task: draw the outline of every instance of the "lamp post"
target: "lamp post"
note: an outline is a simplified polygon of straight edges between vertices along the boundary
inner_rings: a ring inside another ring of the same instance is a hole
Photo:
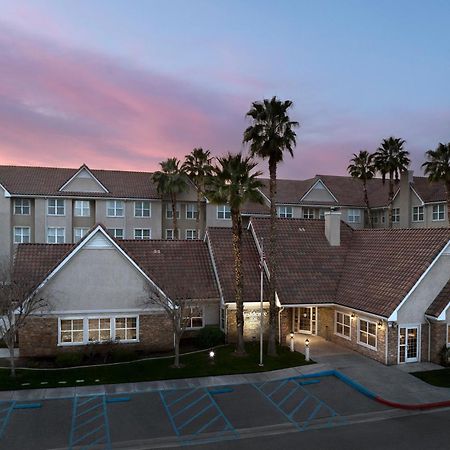
[[[259,366],[262,367],[263,365],[263,333],[264,321],[263,323],[264,318],[263,311],[264,313],[263,306],[263,300],[264,266],[264,240],[262,237],[261,242],[261,247],[260,270],[260,359]]]
[[[293,352],[295,351],[294,344],[294,333],[292,330],[290,333],[290,351]]]
[[[310,354],[309,339],[306,339],[305,342],[305,361],[309,362],[310,360]]]

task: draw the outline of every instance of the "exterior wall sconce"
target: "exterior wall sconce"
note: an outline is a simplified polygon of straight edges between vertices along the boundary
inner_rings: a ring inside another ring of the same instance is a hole
[[[378,322],[378,328],[382,328],[383,324],[383,322],[384,321],[380,320]]]
[[[351,319],[355,319],[355,315],[353,312],[351,315]]]
[[[290,351],[293,352],[295,351],[294,344],[294,333],[292,330],[290,333]]]
[[[391,328],[395,329],[397,326],[396,322],[391,321],[389,322],[388,323],[388,327]]]
[[[306,339],[305,342],[305,361],[309,362],[310,360],[310,354],[309,339]]]

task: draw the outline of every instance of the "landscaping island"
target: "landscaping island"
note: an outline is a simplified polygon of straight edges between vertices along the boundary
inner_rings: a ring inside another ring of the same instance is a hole
[[[441,369],[421,372],[415,372],[411,374],[430,384],[435,386],[442,387],[450,388],[450,368]]]

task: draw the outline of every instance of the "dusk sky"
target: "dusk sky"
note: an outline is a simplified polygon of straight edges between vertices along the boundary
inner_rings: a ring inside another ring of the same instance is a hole
[[[276,96],[294,101],[291,118],[300,122],[294,160],[288,156],[278,171],[281,178],[305,178],[318,174],[345,174],[349,158],[361,149],[375,151],[382,139],[391,135],[405,139],[416,171],[420,170],[425,151],[450,140],[450,1],[344,1],[234,1],[230,0],[132,1],[18,1],[0,0],[0,164],[11,164],[77,167],[84,163],[93,168],[127,169],[150,171],[158,169],[158,162],[172,156],[182,158],[195,147],[209,148],[214,155],[247,150],[242,144],[242,134],[248,123],[245,115],[254,100]]]

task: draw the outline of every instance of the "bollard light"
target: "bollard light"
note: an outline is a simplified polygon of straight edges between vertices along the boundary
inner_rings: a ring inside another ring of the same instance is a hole
[[[305,342],[305,361],[309,362],[310,360],[310,354],[309,339],[306,339]]]
[[[215,355],[215,353],[212,349],[209,353],[209,357],[212,359],[214,359]]]
[[[293,352],[295,351],[294,344],[294,333],[292,330],[290,333],[290,351]]]
[[[305,342],[305,346],[308,347],[309,347],[309,339],[306,339]]]

